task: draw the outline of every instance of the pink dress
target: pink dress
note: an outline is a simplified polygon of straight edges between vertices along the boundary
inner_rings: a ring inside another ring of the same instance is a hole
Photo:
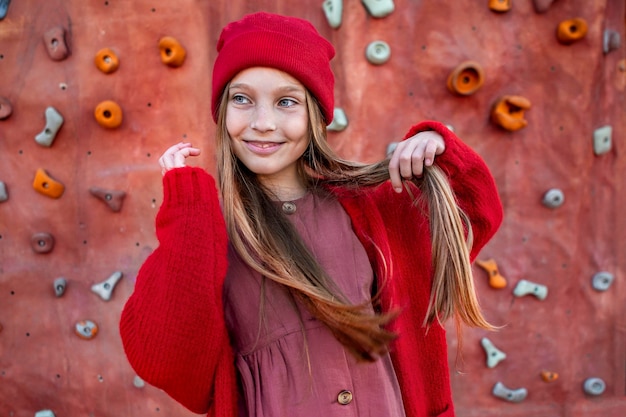
[[[239,385],[239,416],[244,417],[405,417],[399,386],[389,354],[372,363],[358,362],[334,337],[327,327],[318,321],[281,286],[253,271],[245,265],[231,247],[229,251],[229,267],[224,287],[225,316],[236,357]],[[352,230],[350,219],[339,203],[332,197],[312,193],[294,202],[297,210],[288,216],[313,254],[347,297],[354,303],[361,303],[371,299],[373,272],[364,249]]]

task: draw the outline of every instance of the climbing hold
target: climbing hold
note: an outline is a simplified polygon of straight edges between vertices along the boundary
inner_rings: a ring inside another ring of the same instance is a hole
[[[122,207],[123,201],[126,195],[125,191],[113,190],[107,190],[102,188],[96,187],[91,187],[89,190],[92,195],[96,197],[105,202],[110,209],[115,212],[119,212]]]
[[[55,279],[53,285],[56,297],[61,297],[65,292],[67,286],[67,282],[65,278],[64,277],[60,277]]]
[[[33,188],[40,193],[52,198],[60,198],[64,191],[64,185],[50,177],[44,169],[38,168],[36,172],[35,177],[33,183]]]
[[[559,189],[549,189],[544,195],[542,201],[543,205],[549,208],[557,208],[561,206],[564,202],[564,193]]]
[[[488,273],[489,277],[489,284],[492,288],[499,289],[505,288],[507,286],[507,282],[505,278],[499,273],[497,265],[495,260],[489,259],[490,260],[483,261],[477,260],[476,263]]]
[[[106,128],[116,128],[120,126],[123,119],[123,115],[121,107],[115,102],[110,100],[106,100],[99,103],[96,107],[94,113],[97,122],[102,126]]]
[[[4,202],[8,200],[8,191],[6,186],[4,182],[0,181],[0,202]]]
[[[55,414],[50,410],[40,410],[35,413],[35,417],[55,417]]]
[[[103,48],[97,52],[94,60],[96,67],[104,73],[107,74],[114,72],[118,69],[119,65],[119,59],[115,53],[109,48]]]
[[[35,253],[45,254],[50,252],[54,249],[55,239],[51,234],[43,232],[32,234],[31,239],[31,246]]]
[[[619,49],[621,42],[621,37],[620,33],[614,30],[610,29],[605,29],[603,37],[603,52],[606,54],[614,50]]]
[[[43,39],[47,49],[49,55],[52,60],[59,61],[64,60],[69,54],[69,49],[66,42],[66,32],[64,27],[58,26],[47,31],[44,35]]]
[[[557,373],[543,370],[541,373],[541,378],[546,382],[553,382],[558,379],[559,375]]]
[[[6,17],[8,11],[9,3],[10,5],[10,0],[0,0],[0,20],[4,19],[4,17]]]
[[[394,4],[393,0],[361,0],[369,14],[373,17],[377,18],[381,18],[386,16],[390,14],[394,11]]]
[[[612,284],[614,280],[613,274],[606,272],[597,272],[592,278],[592,286],[595,290],[600,291],[605,291],[609,289]]]
[[[489,7],[492,11],[499,12],[505,12],[510,10],[512,6],[512,0],[490,0],[489,3]]]
[[[475,93],[484,83],[484,72],[481,65],[473,61],[465,61],[457,66],[449,75],[447,81],[447,87],[452,92],[461,95],[470,95]]]
[[[111,299],[112,293],[117,283],[122,277],[122,272],[117,271],[112,274],[104,281],[98,284],[94,284],[91,288],[92,292],[93,292],[100,296],[104,301],[108,301]]]
[[[564,44],[570,44],[575,42],[585,37],[587,33],[588,27],[586,20],[582,18],[572,18],[574,19],[563,20],[557,27],[557,37],[559,41]]]
[[[98,331],[98,327],[93,321],[89,320],[84,320],[76,323],[75,326],[75,333],[80,337],[84,339],[91,339],[97,335]]]
[[[533,295],[540,300],[544,300],[547,296],[548,292],[548,288],[544,285],[539,284],[522,279],[519,281],[514,290],[513,293],[516,297],[521,297],[527,295]]]
[[[531,105],[530,101],[524,97],[505,95],[496,101],[492,109],[491,118],[494,123],[507,130],[512,131],[516,131],[527,126],[528,122],[524,118],[524,111],[530,109]]]
[[[45,111],[46,124],[42,132],[35,136],[35,140],[38,144],[43,146],[50,147],[55,139],[57,133],[64,121],[62,115],[53,107],[47,107]]]
[[[500,382],[498,382],[493,386],[492,394],[497,397],[510,402],[520,402],[524,400],[527,395],[527,391],[525,388],[521,388],[513,390],[506,387]]]
[[[325,0],[322,5],[323,10],[325,14],[327,20],[329,24],[332,28],[336,29],[340,26],[342,21],[343,1],[341,0]]]
[[[555,0],[533,0],[534,2],[534,7],[536,12],[539,13],[543,13],[547,11],[551,5]]]
[[[4,97],[0,97],[0,120],[3,120],[8,118],[12,113],[12,106],[9,100]]]
[[[159,44],[161,59],[163,63],[169,66],[174,67],[180,67],[184,62],[186,55],[186,50],[175,38],[167,36],[160,39]]]
[[[133,385],[137,388],[143,388],[145,385],[145,383],[143,379],[136,375],[133,380]]]
[[[370,43],[366,48],[366,57],[368,61],[372,64],[377,65],[381,65],[385,63],[389,60],[391,53],[390,47],[386,42],[379,40]]]
[[[612,127],[609,125],[598,128],[594,131],[593,136],[593,147],[595,155],[600,155],[606,153],[610,151],[612,146]]]
[[[506,354],[495,347],[491,341],[487,338],[483,337],[481,340],[481,344],[484,349],[486,353],[487,361],[487,365],[489,368],[493,368],[500,362],[506,358]]]
[[[585,380],[583,384],[583,389],[586,394],[594,396],[598,396],[604,393],[606,386],[605,382],[601,378],[593,377]]]
[[[334,131],[342,131],[348,126],[348,121],[345,113],[343,109],[339,108],[334,108],[333,117],[333,121],[327,126],[327,130]]]

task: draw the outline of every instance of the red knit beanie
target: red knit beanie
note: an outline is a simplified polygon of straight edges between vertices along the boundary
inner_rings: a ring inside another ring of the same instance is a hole
[[[229,23],[222,31],[217,44],[218,55],[213,70],[212,93],[212,114],[216,122],[221,96],[226,84],[242,70],[253,67],[270,67],[286,72],[302,83],[318,101],[327,125],[333,120],[334,100],[334,77],[330,67],[330,61],[336,54],[332,45],[320,35],[311,23],[300,18],[283,16],[264,12],[244,16],[241,20]]]

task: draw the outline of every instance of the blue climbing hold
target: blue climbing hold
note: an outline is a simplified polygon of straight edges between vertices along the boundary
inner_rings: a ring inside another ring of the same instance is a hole
[[[7,15],[8,9],[10,2],[10,0],[0,0],[0,20],[1,20]]]

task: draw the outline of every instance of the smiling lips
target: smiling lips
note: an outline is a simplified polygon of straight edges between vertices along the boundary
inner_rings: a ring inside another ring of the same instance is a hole
[[[245,141],[247,148],[253,152],[259,154],[269,154],[274,152],[280,148],[284,143],[273,142],[255,141]]]

